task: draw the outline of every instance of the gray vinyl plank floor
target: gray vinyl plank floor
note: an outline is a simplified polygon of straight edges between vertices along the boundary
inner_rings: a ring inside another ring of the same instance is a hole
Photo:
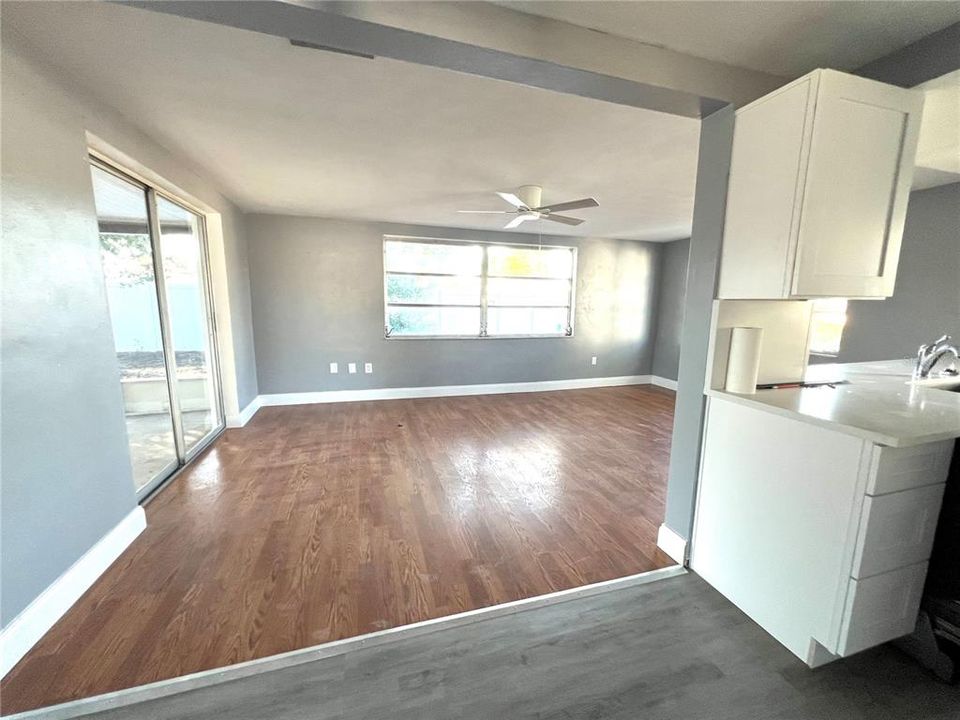
[[[852,720],[960,720],[960,689],[940,684],[897,650],[884,646],[815,670],[806,667],[697,576],[690,574],[415,636],[176,695],[86,716],[106,720],[203,718],[241,720],[569,720],[743,719]]]

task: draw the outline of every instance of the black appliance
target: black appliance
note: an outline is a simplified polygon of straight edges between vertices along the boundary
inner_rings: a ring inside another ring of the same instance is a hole
[[[897,645],[946,682],[955,683],[960,679],[960,441],[955,446],[938,524],[917,625],[913,634],[897,641]]]

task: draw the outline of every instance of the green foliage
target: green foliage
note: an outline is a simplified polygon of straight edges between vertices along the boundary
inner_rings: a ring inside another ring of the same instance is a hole
[[[100,233],[101,254],[105,275],[109,285],[132,286],[153,281],[154,273],[152,252],[149,236],[145,234]]]
[[[418,282],[418,278],[409,276],[387,275],[387,297],[389,303],[409,303],[423,300],[423,288]],[[398,335],[423,333],[429,329],[426,320],[422,314],[416,314],[404,308],[398,308],[390,311],[388,321],[393,333]]]
[[[409,276],[387,275],[387,292],[388,302],[395,303],[408,303],[422,298],[423,292],[422,288],[417,285],[417,278]]]
[[[394,335],[415,334],[429,334],[435,331],[434,324],[429,316],[418,313],[415,314],[408,309],[396,309],[389,312],[389,325]]]

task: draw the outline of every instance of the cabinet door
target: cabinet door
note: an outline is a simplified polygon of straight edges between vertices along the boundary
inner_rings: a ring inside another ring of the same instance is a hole
[[[837,653],[845,657],[912,632],[916,623],[927,570],[927,562],[915,565],[860,580],[850,579]]]
[[[813,73],[764,97],[738,112],[736,116],[730,168],[718,298],[783,298],[788,296],[792,279],[793,257],[805,171],[806,153],[813,122],[813,111],[819,75]]]
[[[892,295],[916,148],[922,99],[919,93],[831,71],[823,71],[818,91],[793,278],[793,296],[885,297]]]

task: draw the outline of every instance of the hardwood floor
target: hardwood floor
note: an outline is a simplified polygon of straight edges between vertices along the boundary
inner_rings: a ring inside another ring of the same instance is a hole
[[[656,533],[663,516],[674,394],[648,385],[571,391],[263,408],[246,428],[227,431],[204,456],[147,505],[148,529],[2,682],[0,694],[4,714],[107,692],[378,630],[672,565],[672,561],[656,548]]]

